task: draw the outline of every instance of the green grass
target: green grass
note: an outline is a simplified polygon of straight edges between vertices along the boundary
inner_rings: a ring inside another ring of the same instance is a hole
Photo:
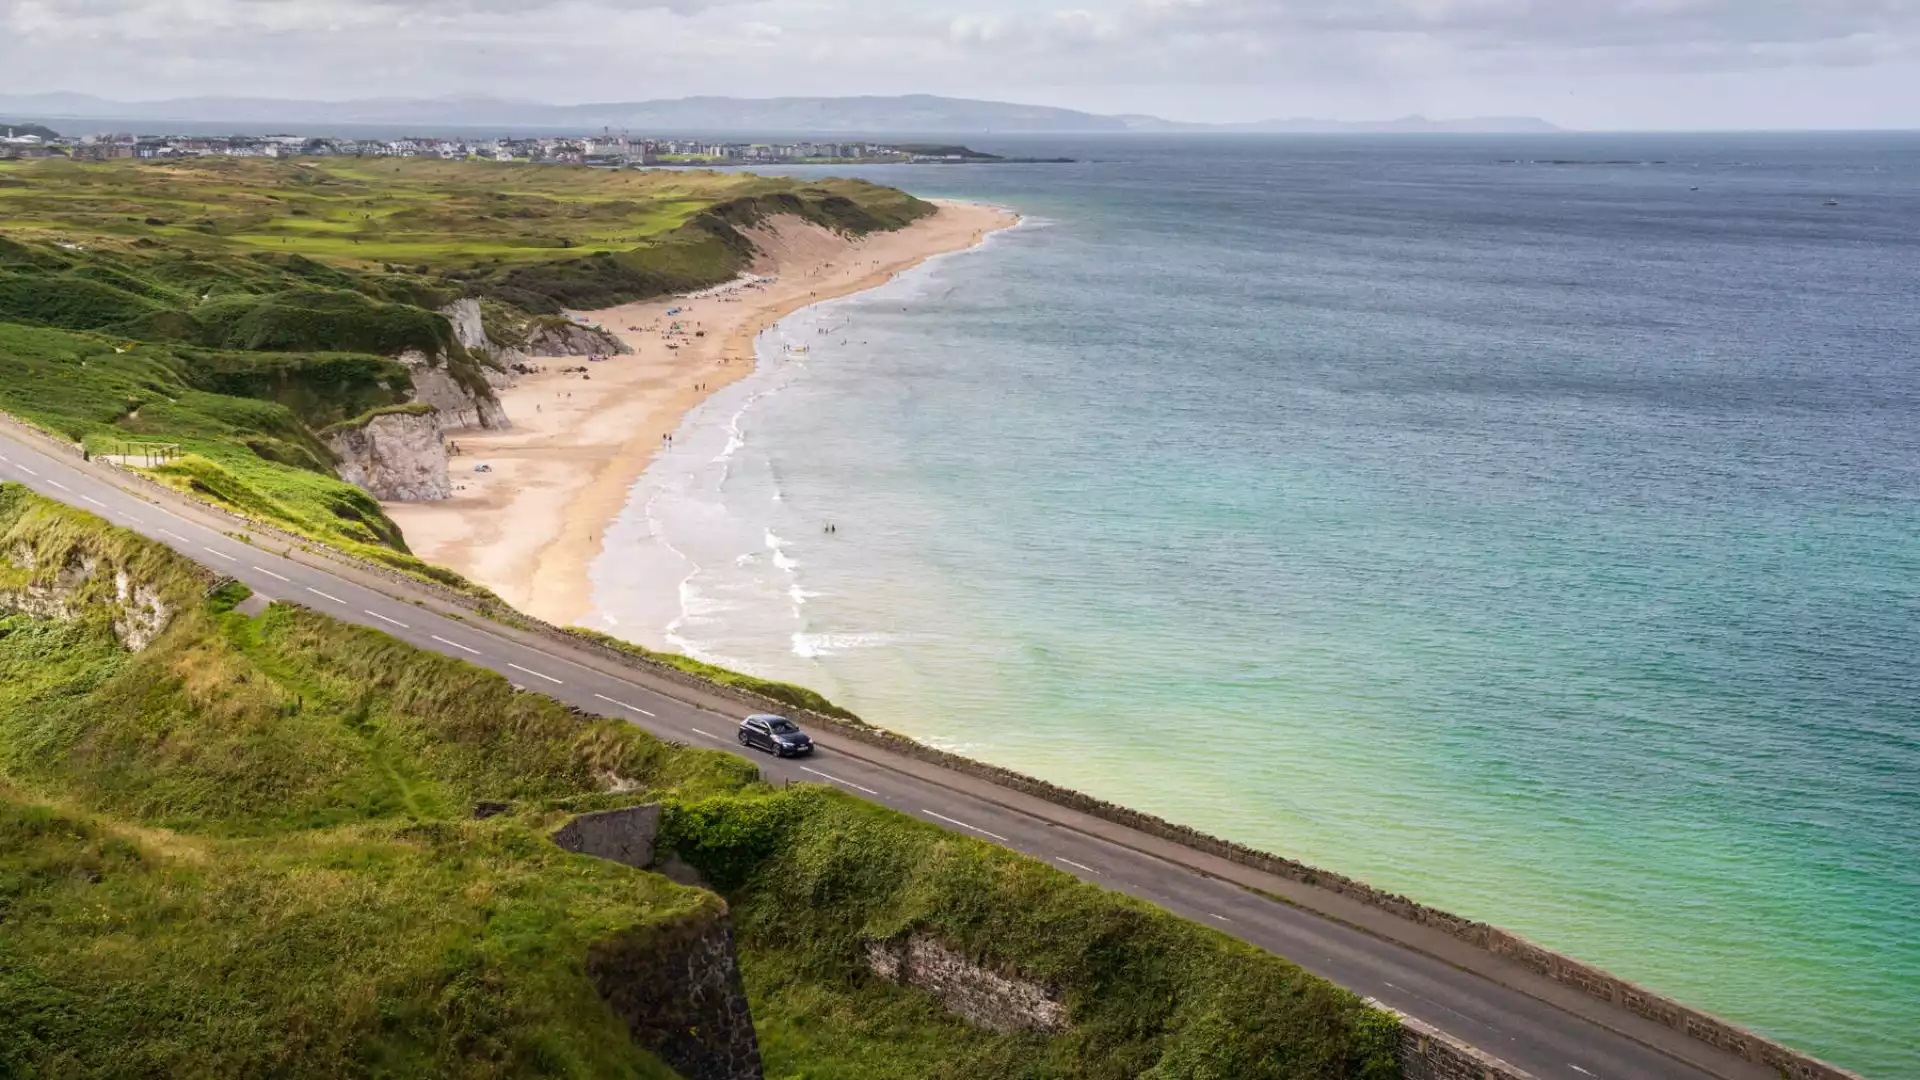
[[[274,162],[235,160],[87,163],[58,160],[0,164],[0,408],[108,454],[128,441],[177,443],[187,455],[154,473],[180,490],[358,556],[489,599],[485,590],[412,557],[398,528],[364,492],[339,482],[319,431],[405,401],[412,379],[396,355],[418,350],[478,397],[490,397],[478,357],[467,355],[438,309],[465,295],[484,299],[485,323],[498,345],[513,346],[534,318],[715,284],[737,275],[753,254],[740,229],[773,214],[791,214],[855,234],[900,227],[933,209],[904,193],[857,181],[810,182],[712,173],[641,173],[412,159]]]
[[[823,788],[805,787],[776,793],[732,795],[672,806],[664,839],[715,882],[733,906],[758,1022],[767,1033],[768,1075],[859,1080],[923,1077],[1241,1080],[1396,1076],[1392,1022],[1353,996],[1279,958],[1130,898],[1096,888],[1036,861]],[[864,945],[923,931],[975,961],[1058,989],[1071,1012],[1072,1028],[1059,1036],[989,1034],[956,1023],[922,994],[893,987],[866,973]]]
[[[358,275],[409,280],[416,289],[461,289],[552,312],[559,304],[611,303],[726,279],[744,263],[742,252],[712,245],[714,236],[772,213],[790,213],[854,233],[896,228],[932,211],[930,205],[891,189],[852,180],[801,181],[709,172],[644,172],[418,159],[318,160],[282,162],[235,160],[86,164],[54,160],[0,166],[0,236],[43,250],[56,240],[88,250],[50,249],[55,260],[102,265],[118,277],[82,296],[38,290],[12,298],[0,280],[0,311],[37,311],[40,321],[76,329],[125,324],[165,298],[129,284],[147,278],[139,266],[187,259],[206,264],[187,288],[263,293],[276,283],[260,261],[298,257],[334,269],[330,287],[380,292],[348,283]],[[80,327],[79,315],[113,319]]]
[[[282,603],[252,618],[235,610],[247,593],[157,544],[11,485],[0,487],[0,1077],[552,1076],[669,1078],[601,1003],[584,970],[595,944],[718,916],[720,900],[657,876],[558,851],[545,837],[574,811],[665,801],[665,843],[700,868],[728,900],[769,1075],[780,1080],[1378,1078],[1392,1075],[1391,1021],[1283,960],[1008,851],[815,786],[771,790],[744,759],[661,742],[626,724],[584,715],[478,668]],[[963,1024],[926,993],[877,980],[863,968],[866,942],[926,932],[976,961],[1056,988],[1072,1019],[1063,1034],[992,1034]],[[138,654],[120,646],[121,576],[172,612],[170,627]],[[59,622],[8,612],[18,598],[54,591],[66,614]],[[481,800],[511,804],[504,816],[470,820]]]
[[[0,1075],[51,1078],[155,1076],[286,1077],[377,1076],[671,1078],[674,1074],[638,1048],[582,975],[580,959],[595,940],[701,907],[700,894],[615,864],[567,856],[531,830],[512,822],[361,826],[259,840],[216,840],[152,833],[14,796],[0,790],[0,1051]]]

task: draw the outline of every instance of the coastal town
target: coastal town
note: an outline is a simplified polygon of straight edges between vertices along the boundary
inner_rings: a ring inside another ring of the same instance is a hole
[[[636,138],[624,133],[604,132],[597,136],[468,138],[462,137],[349,138],[299,134],[211,136],[207,135],[110,133],[70,134],[36,124],[0,125],[0,160],[55,158],[95,161],[122,159],[152,160],[198,157],[272,158],[299,157],[435,157],[443,159],[595,166],[610,168],[688,165],[701,166],[789,164],[936,164],[1005,161],[964,147],[844,141],[733,142],[688,138]]]

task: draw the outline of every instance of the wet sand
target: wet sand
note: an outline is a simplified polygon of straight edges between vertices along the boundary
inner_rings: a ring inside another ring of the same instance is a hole
[[[899,231],[853,241],[793,218],[750,232],[761,254],[751,272],[771,284],[737,283],[691,297],[665,298],[580,314],[617,334],[635,353],[592,363],[582,357],[535,358],[545,370],[498,394],[514,425],[512,430],[451,432],[454,497],[444,502],[385,504],[415,553],[489,587],[515,608],[562,626],[578,622],[591,610],[588,573],[608,525],[620,514],[629,492],[687,412],[714,392],[754,371],[754,339],[779,319],[809,304],[874,288],[934,255],[970,247],[1018,220],[1011,212],[978,204],[942,202],[938,213]],[[684,333],[664,333],[676,321]]]

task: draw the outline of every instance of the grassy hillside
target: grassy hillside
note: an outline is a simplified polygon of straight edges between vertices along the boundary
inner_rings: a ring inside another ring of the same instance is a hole
[[[463,585],[457,577],[408,555],[402,535],[373,497],[334,476],[334,459],[316,431],[402,399],[411,386],[405,365],[368,354],[304,353],[256,354],[173,345],[117,343],[101,336],[0,323],[0,410],[85,445],[96,455],[140,454],[147,447],[174,446],[184,455],[152,470],[156,478],[188,492],[288,530],[421,575]]]
[[[726,281],[752,257],[740,227],[781,212],[853,232],[897,228],[932,209],[902,192],[854,181],[801,182],[741,175],[643,173],[403,159],[278,162],[222,159],[88,164],[57,160],[0,164],[0,408],[108,454],[127,442],[178,443],[188,455],[156,472],[182,490],[308,537],[456,586],[473,587],[410,556],[398,528],[365,493],[339,482],[319,430],[407,399],[413,379],[393,358],[408,350],[426,354],[475,395],[488,395],[478,358],[467,355],[438,308],[467,295],[485,298],[486,325],[509,345],[527,324],[571,306],[595,306]]]
[[[665,841],[705,872],[732,903],[770,1074],[863,1080],[1038,1078],[1234,1080],[1397,1076],[1393,1024],[1345,991],[1220,933],[1080,881],[1033,859],[951,833],[829,789],[807,787],[678,803],[669,816]],[[924,995],[896,988],[865,974],[865,944],[923,931],[991,970],[1010,971],[1061,991],[1074,1020],[1071,1030],[1058,1036],[989,1034],[955,1021]]]
[[[495,296],[534,311],[612,303],[727,279],[743,265],[746,253],[735,229],[773,213],[790,213],[854,234],[896,228],[932,211],[930,205],[898,191],[859,181],[830,179],[806,182],[741,174],[641,172],[419,159],[269,161],[201,158],[161,164],[133,162],[90,164],[51,160],[0,167],[0,235],[37,249],[42,257],[68,263],[70,280],[90,282],[82,297],[63,301],[40,294],[12,298],[0,280],[0,312],[74,328],[82,306],[94,320],[138,318],[156,302],[155,285],[206,297],[290,287],[292,281],[409,302],[461,293]]]
[[[658,1062],[634,1049],[583,973],[586,948],[607,935],[718,908],[716,898],[651,875],[560,853],[545,838],[573,810],[666,800],[670,839],[730,900],[770,1077],[853,1080],[886,1077],[1368,1077],[1385,1075],[1377,1013],[1283,961],[1007,852],[817,788],[767,789],[747,761],[660,742],[622,723],[587,717],[475,668],[299,608],[277,605],[252,618],[232,609],[241,594],[162,547],[9,485],[0,485],[0,985],[0,1076],[668,1076]],[[988,1034],[963,1025],[925,994],[868,976],[858,961],[863,942],[923,930],[971,956],[1063,989],[1073,1024],[1059,1036]],[[127,652],[116,635],[121,572],[173,614],[170,627],[141,653]],[[8,609],[22,595],[56,599],[70,617],[52,622]],[[511,803],[508,814],[471,821],[476,800]]]

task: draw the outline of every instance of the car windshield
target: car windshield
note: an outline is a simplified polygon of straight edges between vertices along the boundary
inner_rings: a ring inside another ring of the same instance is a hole
[[[772,720],[769,725],[773,732],[779,734],[786,734],[797,733],[799,730],[796,725],[786,720]]]

